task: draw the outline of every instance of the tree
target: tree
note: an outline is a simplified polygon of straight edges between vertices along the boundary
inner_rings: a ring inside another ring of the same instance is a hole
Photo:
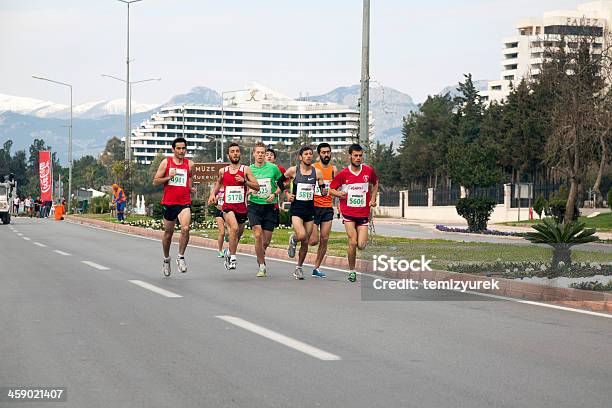
[[[564,222],[570,222],[574,217],[574,209],[588,169],[597,159],[597,149],[600,144],[600,135],[608,133],[606,124],[602,127],[600,118],[611,114],[609,108],[612,98],[612,91],[609,85],[611,79],[609,50],[593,53],[593,45],[600,39],[584,37],[562,39],[558,47],[552,47],[546,51],[547,58],[543,65],[541,74],[538,79],[538,86],[547,90],[551,96],[552,102],[549,108],[551,113],[551,128],[546,143],[546,159],[549,164],[563,170],[570,183],[569,191]]]
[[[460,95],[455,98],[456,107],[455,120],[456,132],[449,141],[448,162],[450,178],[455,182],[467,188],[468,192],[475,187],[485,187],[490,186],[500,181],[501,177],[499,166],[499,151],[497,143],[493,135],[481,131],[485,108],[481,98],[473,83],[471,74],[467,74],[464,82],[459,84]]]
[[[124,143],[117,137],[113,137],[106,141],[106,145],[104,151],[101,153],[100,158],[101,163],[108,167],[110,167],[114,161],[124,161],[125,157],[125,147]]]

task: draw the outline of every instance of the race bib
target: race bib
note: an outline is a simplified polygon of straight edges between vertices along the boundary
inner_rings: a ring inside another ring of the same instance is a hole
[[[312,201],[314,198],[314,184],[300,183],[298,183],[297,186],[296,196],[296,200],[301,201]]]
[[[347,207],[353,207],[362,208],[366,206],[367,189],[362,186],[351,186],[347,192]]]
[[[244,203],[245,199],[244,187],[240,186],[226,186],[225,191],[225,203],[231,204],[235,204]]]
[[[315,195],[320,196],[322,196],[321,191],[318,184],[316,184],[315,187]],[[331,180],[324,180],[325,187],[329,192],[329,189],[331,184]]]
[[[256,194],[257,197],[266,199],[272,192],[271,189],[271,179],[269,178],[265,178],[263,179],[257,179],[260,188],[258,192]]]
[[[176,168],[176,174],[170,178],[169,182],[168,180],[168,185],[172,186],[185,187],[187,186],[187,171],[186,169]]]

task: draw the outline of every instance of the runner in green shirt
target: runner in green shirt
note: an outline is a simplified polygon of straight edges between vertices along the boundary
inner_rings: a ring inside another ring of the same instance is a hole
[[[265,252],[271,240],[274,228],[276,227],[278,218],[277,209],[275,205],[278,200],[279,189],[276,182],[282,175],[278,167],[274,164],[265,161],[266,145],[259,141],[255,146],[253,152],[255,163],[250,166],[253,173],[259,184],[260,188],[258,192],[253,192],[249,195],[248,210],[248,218],[253,231],[255,242],[255,247],[259,269],[256,277],[265,277],[267,273],[265,261]]]

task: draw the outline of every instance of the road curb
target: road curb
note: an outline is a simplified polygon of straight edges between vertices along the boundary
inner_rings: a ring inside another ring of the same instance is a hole
[[[387,272],[383,274],[373,271],[373,262],[358,259],[356,265],[358,271],[374,274],[394,279],[411,279],[421,282],[425,279],[439,281],[446,281],[450,280],[466,282],[490,281],[494,279],[499,282],[499,291],[477,290],[481,293],[533,301],[542,302],[600,312],[612,313],[612,293],[591,291],[568,288],[559,288],[517,280],[501,278],[492,278],[476,275],[437,270],[429,272]],[[162,231],[132,226],[94,219],[90,219],[67,215],[65,219],[69,222],[83,225],[92,226],[114,231],[161,240],[163,233]],[[348,259],[344,257],[326,256],[323,261],[322,266],[344,269],[348,269]],[[216,249],[218,242],[214,239],[192,236],[190,240],[190,245]],[[268,248],[266,255],[272,258],[277,258],[283,260],[291,260],[287,255],[286,250],[277,248]],[[238,253],[255,255],[255,245],[239,244]],[[316,258],[316,254],[308,253],[304,263],[313,264]],[[173,241],[178,242],[180,234],[174,234]]]

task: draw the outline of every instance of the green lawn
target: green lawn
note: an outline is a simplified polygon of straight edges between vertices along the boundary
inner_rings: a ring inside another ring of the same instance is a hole
[[[466,263],[490,263],[498,261],[507,262],[530,262],[537,261],[550,262],[552,255],[552,249],[533,245],[525,246],[507,244],[458,242],[439,239],[426,240],[376,236],[371,238],[366,250],[358,252],[359,258],[371,260],[374,255],[386,255],[406,259],[418,259],[423,255],[428,259],[432,259],[432,266],[439,268],[446,268],[449,264]],[[612,254],[575,250],[572,253],[572,260],[580,262],[612,262]],[[345,233],[332,232],[328,248],[328,255],[346,256],[347,240]],[[271,246],[277,248],[286,248],[291,231],[286,229],[276,229],[273,235]],[[217,239],[217,229],[193,230],[193,235]],[[254,244],[254,239],[251,231],[246,229],[241,242],[247,244]],[[94,218],[108,221],[110,218],[108,214],[103,215],[85,214],[85,218]],[[308,251],[316,253],[316,247],[311,247]],[[131,216],[129,220],[134,220],[136,216]]]
[[[612,212],[607,212],[609,213],[604,213],[592,218],[583,217],[579,217],[579,220],[585,224],[587,228],[595,228],[599,231],[606,232],[612,232]],[[534,220],[523,221],[517,222],[508,222],[502,223],[503,225],[518,226],[528,226],[537,224],[541,222],[538,218]]]

